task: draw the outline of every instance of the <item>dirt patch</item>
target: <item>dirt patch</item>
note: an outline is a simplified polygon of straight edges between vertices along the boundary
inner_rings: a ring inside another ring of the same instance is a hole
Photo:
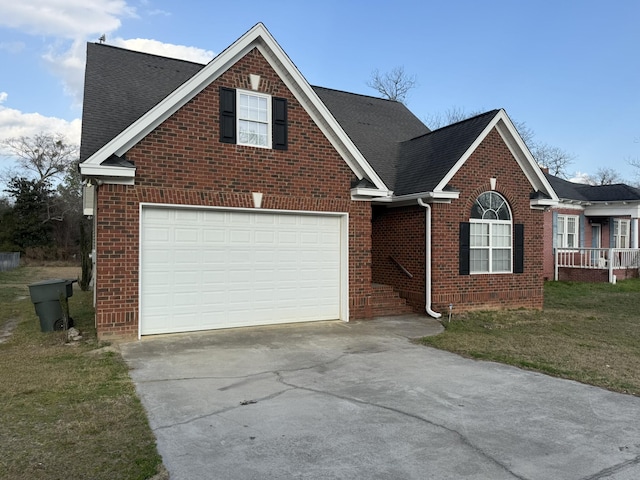
[[[0,344],[5,342],[10,337],[18,323],[18,319],[8,319],[0,329]]]
[[[80,278],[81,274],[81,270],[80,266],[43,266],[38,268],[38,275],[43,280],[58,278],[69,279],[76,279]]]

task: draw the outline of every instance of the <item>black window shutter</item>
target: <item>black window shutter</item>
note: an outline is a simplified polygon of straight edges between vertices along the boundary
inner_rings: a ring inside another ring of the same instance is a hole
[[[287,150],[288,146],[287,119],[287,99],[274,97],[272,100],[272,145],[273,149],[282,150]]]
[[[514,252],[513,256],[514,266],[513,271],[518,274],[524,272],[524,224],[514,224]]]
[[[224,143],[236,143],[236,90],[222,87],[220,89],[220,141]]]
[[[470,222],[461,222],[459,232],[459,275],[470,275]]]

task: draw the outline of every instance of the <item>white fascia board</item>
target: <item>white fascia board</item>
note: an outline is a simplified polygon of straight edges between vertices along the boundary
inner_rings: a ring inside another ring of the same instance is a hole
[[[262,43],[258,47],[263,56],[280,76],[283,81],[301,104],[333,146],[340,154],[349,167],[360,179],[367,178],[380,190],[388,191],[389,189],[371,166],[309,84],[288,56],[265,29],[266,36],[261,37]]]
[[[352,199],[366,199],[384,197],[391,197],[392,192],[385,190],[381,190],[370,188],[352,188],[351,193]]]
[[[124,167],[88,164],[86,162],[80,163],[80,172],[83,177],[111,177],[134,178],[136,169],[135,167]]]
[[[496,123],[497,130],[530,183],[536,191],[541,191],[546,194],[553,200],[558,202],[559,198],[539,166],[509,117],[504,110],[501,110],[498,116],[500,117]]]
[[[601,203],[591,204],[584,209],[584,214],[587,216],[630,216],[633,218],[640,218],[640,206],[637,202],[629,203],[618,202],[614,203],[611,202],[607,204]]]
[[[89,158],[83,163],[98,165],[113,154],[122,156],[144,137],[214,81],[253,48],[257,47],[314,120],[359,179],[367,178],[380,190],[388,190],[382,179],[378,176],[324,105],[308,83],[262,23],[258,23],[243,36],[217,56],[197,73]]]
[[[589,204],[586,202],[569,202],[565,200],[561,200],[557,205],[555,205],[556,209],[560,209],[577,210],[583,211]]]
[[[549,183],[527,147],[514,126],[504,109],[500,109],[491,121],[456,163],[454,166],[434,189],[436,191],[443,190],[476,149],[477,149],[494,127],[499,133],[531,185],[537,191],[542,191],[546,194],[553,200],[557,202],[558,198],[555,192]]]
[[[259,24],[212,60],[191,78],[181,85],[117,136],[86,160],[83,164],[100,164],[113,154],[122,156],[145,136],[158,126],[215,80],[239,58],[248,52],[252,47],[251,43],[256,39],[249,34],[255,31]]]
[[[545,208],[546,207],[552,207],[556,206],[560,203],[559,202],[551,199],[533,199],[529,201],[532,208],[539,207]]]
[[[373,202],[390,203],[401,203],[414,202],[420,199],[429,203],[448,203],[459,198],[459,192],[451,191],[445,191],[437,192],[424,192],[413,194],[372,199]]]

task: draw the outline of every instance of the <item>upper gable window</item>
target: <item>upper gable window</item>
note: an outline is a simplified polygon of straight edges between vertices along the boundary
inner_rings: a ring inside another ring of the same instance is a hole
[[[510,209],[504,197],[493,191],[481,193],[474,203],[471,210],[470,227],[470,273],[510,273],[512,268],[512,225]]]
[[[270,96],[245,92],[238,90],[237,95],[238,113],[237,118],[238,144],[255,146],[259,147],[270,148],[271,130],[271,114],[270,110],[271,100]]]
[[[280,98],[255,92],[220,87],[220,141],[226,143],[284,150],[288,150],[288,103],[286,98]]]

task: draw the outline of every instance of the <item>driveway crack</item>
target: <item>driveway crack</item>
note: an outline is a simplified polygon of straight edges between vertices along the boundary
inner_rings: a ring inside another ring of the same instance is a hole
[[[519,475],[512,471],[509,467],[502,463],[474,444],[462,434],[456,430],[441,424],[434,422],[416,414],[385,405],[375,403],[356,398],[325,391],[297,385],[286,381],[280,374],[280,372],[275,372],[279,382],[293,389],[298,389],[328,396],[357,404],[364,405],[388,411],[417,420],[424,423],[444,430],[453,434],[459,438],[462,443],[493,463],[515,478],[522,480],[528,480],[527,478]],[[596,480],[598,477],[591,478],[583,480]]]
[[[631,466],[638,465],[640,464],[640,456],[636,456],[635,458],[618,464],[611,467],[606,468],[595,474],[584,478],[581,480],[599,480],[604,479]]]
[[[277,392],[273,393],[269,395],[255,399],[249,402],[240,402],[236,405],[234,405],[201,415],[195,416],[180,422],[176,422],[169,424],[160,426],[153,428],[153,431],[157,431],[192,423],[196,421],[214,416],[222,415],[228,412],[241,408],[245,408],[252,404],[270,400],[294,389],[295,388],[287,388]]]

